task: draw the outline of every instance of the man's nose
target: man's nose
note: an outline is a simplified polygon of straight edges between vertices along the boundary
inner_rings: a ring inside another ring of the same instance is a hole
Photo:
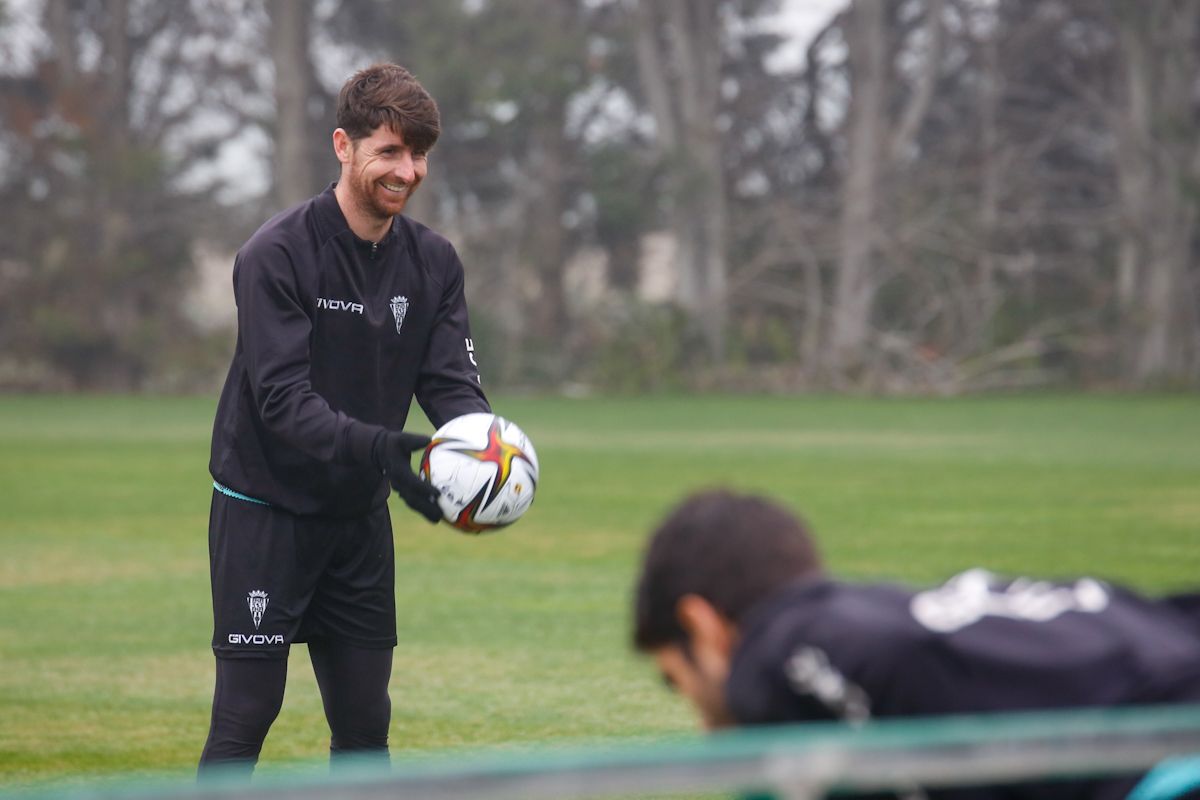
[[[416,177],[416,170],[415,161],[411,153],[406,150],[397,159],[394,168],[394,172],[395,176],[405,183],[410,183],[414,181]]]

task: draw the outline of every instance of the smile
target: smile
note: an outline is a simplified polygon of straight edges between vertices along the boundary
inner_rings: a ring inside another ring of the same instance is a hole
[[[405,193],[409,188],[403,184],[393,184],[385,182],[381,182],[382,186],[389,191],[396,193]]]

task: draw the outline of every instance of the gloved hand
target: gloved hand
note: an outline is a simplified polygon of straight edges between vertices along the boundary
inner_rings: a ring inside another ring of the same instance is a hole
[[[383,474],[389,478],[392,486],[408,506],[419,513],[433,524],[444,518],[437,501],[441,493],[437,488],[419,478],[412,468],[411,461],[412,454],[426,447],[430,441],[429,437],[401,431],[384,431],[376,437],[372,450],[373,460]]]

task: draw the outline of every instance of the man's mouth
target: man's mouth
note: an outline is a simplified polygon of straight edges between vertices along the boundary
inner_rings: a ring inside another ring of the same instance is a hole
[[[381,182],[381,185],[390,192],[402,194],[407,192],[409,187],[404,184],[397,184],[385,182]]]

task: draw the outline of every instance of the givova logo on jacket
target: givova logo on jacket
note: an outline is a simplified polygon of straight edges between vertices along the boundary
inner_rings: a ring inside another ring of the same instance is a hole
[[[364,314],[364,307],[362,303],[347,300],[318,297],[316,301],[318,309],[323,309],[337,311],[346,311],[360,315]]]

